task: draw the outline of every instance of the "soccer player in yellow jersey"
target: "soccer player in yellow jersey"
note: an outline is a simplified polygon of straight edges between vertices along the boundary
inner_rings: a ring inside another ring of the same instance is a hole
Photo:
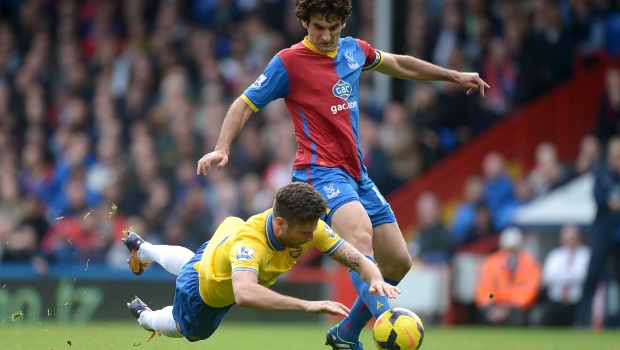
[[[203,244],[195,254],[184,247],[148,244],[134,232],[129,232],[123,242],[131,252],[129,267],[136,274],[141,274],[151,262],[157,262],[170,272],[178,276],[173,305],[154,312],[137,297],[126,305],[143,328],[169,337],[184,338],[192,342],[209,338],[213,334],[228,311],[235,304],[251,308],[269,311],[298,311],[347,316],[350,310],[341,303],[327,300],[309,301],[283,295],[269,289],[279,276],[289,270],[310,247],[314,246],[340,263],[357,272],[369,286],[369,292],[394,298],[401,290],[385,282],[378,268],[354,247],[339,237],[321,218],[325,214],[326,203],[322,196],[307,183],[291,183],[279,189],[272,208],[245,221],[235,217],[226,218],[216,231],[211,240]]]

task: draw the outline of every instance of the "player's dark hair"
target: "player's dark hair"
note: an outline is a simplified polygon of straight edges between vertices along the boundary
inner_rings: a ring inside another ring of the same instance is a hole
[[[324,214],[327,206],[324,198],[307,183],[296,182],[285,185],[277,191],[273,208],[273,216],[283,218],[292,228],[298,224],[305,224],[317,222]]]
[[[295,15],[301,20],[308,23],[313,15],[318,14],[325,18],[329,22],[336,20],[340,20],[341,23],[345,23],[352,11],[352,0],[294,0],[295,8]]]

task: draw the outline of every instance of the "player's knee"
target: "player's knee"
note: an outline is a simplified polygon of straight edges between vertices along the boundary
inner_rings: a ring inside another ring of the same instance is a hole
[[[380,262],[381,272],[382,270],[383,275],[389,278],[397,280],[401,280],[410,270],[412,266],[412,260],[409,254],[392,255],[391,259],[386,259],[389,261]]]
[[[404,256],[402,257],[400,267],[401,265],[401,270],[403,270],[405,275],[409,270],[410,270],[413,264],[413,262],[411,257],[408,253]]]
[[[366,255],[372,255],[373,250],[372,249],[372,239],[371,235],[361,230],[356,232],[346,239],[351,244],[363,254]]]

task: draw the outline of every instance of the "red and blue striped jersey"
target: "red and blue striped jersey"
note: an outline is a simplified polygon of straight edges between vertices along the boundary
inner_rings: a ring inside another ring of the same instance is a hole
[[[358,137],[359,119],[359,80],[362,71],[375,69],[383,63],[383,54],[362,40],[349,37],[340,39],[337,50],[327,53],[320,52],[306,37],[303,41],[279,52],[270,62],[255,82],[247,88],[241,98],[256,112],[274,100],[283,97],[291,118],[298,147],[293,169],[302,169],[312,165],[343,169],[358,181],[367,171],[363,163]]]

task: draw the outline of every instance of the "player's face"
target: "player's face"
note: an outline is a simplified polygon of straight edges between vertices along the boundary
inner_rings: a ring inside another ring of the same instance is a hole
[[[313,15],[308,23],[304,22],[304,27],[308,29],[308,39],[315,47],[321,51],[326,52],[334,51],[337,47],[341,32],[346,25],[339,20],[329,21],[328,22],[325,16],[317,15]]]
[[[314,232],[318,226],[318,222],[315,223],[303,224],[298,224],[292,227],[286,223],[285,225],[281,237],[281,242],[283,246],[291,248],[300,248],[304,244],[313,241],[314,237]]]

